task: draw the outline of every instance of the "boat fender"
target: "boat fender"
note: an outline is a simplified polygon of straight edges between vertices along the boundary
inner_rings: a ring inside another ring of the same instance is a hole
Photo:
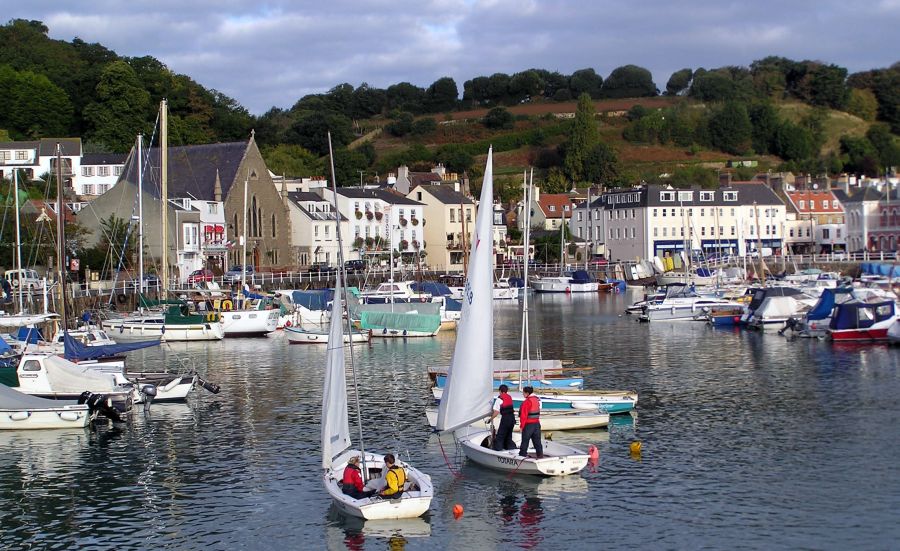
[[[181,377],[177,377],[162,387],[162,389],[165,393],[172,390],[181,383]]]
[[[420,298],[420,302],[424,303],[428,301],[427,300],[425,296],[421,296]]]
[[[594,445],[593,444],[589,446],[588,451],[589,458],[593,461],[595,461],[599,459],[599,452],[598,448]]]
[[[124,329],[124,326],[122,325],[120,325],[119,328],[118,327],[120,333],[123,333]]]
[[[289,320],[285,322],[285,327],[292,327],[292,322]]]
[[[123,304],[126,303],[127,299],[126,295],[124,294],[119,294],[116,299],[119,304]]]
[[[207,314],[206,319],[209,322],[214,322],[218,321],[218,314],[215,312],[211,312]]]
[[[230,300],[225,299],[222,303],[222,310],[224,311],[228,311],[232,310],[233,306],[233,304],[231,300]]]
[[[9,419],[12,421],[22,421],[26,420],[31,416],[31,412],[27,411],[17,411],[9,414]]]
[[[402,334],[403,336],[407,336],[407,330],[403,330]]]
[[[641,455],[642,447],[642,443],[639,441],[634,441],[630,443],[629,449],[630,453],[633,457]]]
[[[166,330],[166,328],[164,324],[161,328],[161,333],[164,334],[165,334]]]
[[[385,327],[382,332],[382,334],[387,334],[387,332],[388,332],[386,327]]]
[[[58,415],[61,420],[68,421],[78,421],[81,417],[80,413],[75,412],[67,411],[65,412],[58,412]]]

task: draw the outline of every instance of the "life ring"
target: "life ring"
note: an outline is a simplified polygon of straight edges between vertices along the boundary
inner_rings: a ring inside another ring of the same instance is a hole
[[[214,322],[218,321],[218,314],[215,312],[209,312],[206,317],[207,322]]]
[[[221,304],[221,309],[224,311],[228,311],[232,310],[233,306],[233,304],[231,300],[223,300]]]
[[[423,296],[420,297],[420,302],[423,303],[427,302],[427,297]]]
[[[116,299],[119,304],[124,304],[127,302],[127,298],[125,294],[119,294]]]
[[[285,322],[285,327],[292,327],[293,323],[289,320]]]

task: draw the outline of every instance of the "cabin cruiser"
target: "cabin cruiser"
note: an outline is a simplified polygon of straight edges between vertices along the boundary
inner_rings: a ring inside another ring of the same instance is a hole
[[[665,295],[662,300],[650,300],[643,305],[639,317],[639,321],[706,321],[708,312],[714,308],[741,307],[741,304],[713,295],[698,294],[694,287],[679,283],[674,283],[666,286]]]
[[[783,328],[789,319],[802,315],[807,311],[813,308],[819,299],[794,287],[780,286],[756,289],[741,321],[749,327],[762,330],[779,330]]]
[[[598,292],[599,288],[599,283],[584,270],[576,270],[569,275],[565,275],[550,277],[534,277],[531,282],[531,286],[535,292],[542,293],[569,293]]]

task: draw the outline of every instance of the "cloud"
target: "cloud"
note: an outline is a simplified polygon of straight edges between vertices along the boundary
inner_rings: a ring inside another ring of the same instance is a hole
[[[576,0],[332,0],[326,3],[277,0],[249,3],[242,0],[133,0],[127,3],[110,0],[71,0],[63,6],[53,0],[36,0],[7,8],[6,17],[43,20],[54,39],[96,41],[126,57],[150,55],[205,86],[224,92],[258,115],[272,106],[289,107],[305,94],[324,91],[343,82],[384,87],[404,80],[425,87],[442,76],[453,76],[461,90],[464,81],[480,75],[543,68],[567,73],[590,66],[606,77],[617,66],[633,63],[651,69],[658,84],[664,84],[671,73],[683,67],[744,65],[771,54],[798,59],[818,59],[847,67],[851,72],[892,65],[900,48],[900,37],[894,32],[900,22],[900,0],[880,0],[869,9],[836,0],[810,0],[745,2],[697,0],[668,1]]]

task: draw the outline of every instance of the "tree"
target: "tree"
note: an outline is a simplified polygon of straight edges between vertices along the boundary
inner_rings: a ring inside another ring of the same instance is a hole
[[[142,87],[133,69],[124,61],[116,61],[108,65],[103,71],[96,90],[96,101],[88,105],[85,109],[84,117],[90,126],[90,139],[103,142],[118,151],[127,151],[131,146],[137,133],[145,131],[145,116],[150,104],[150,96]]]
[[[435,155],[435,160],[443,164],[448,171],[460,174],[467,172],[471,169],[474,162],[472,155],[468,153],[463,145],[459,144],[447,144],[438,149]]]
[[[583,164],[583,179],[588,182],[609,184],[618,183],[621,177],[619,163],[616,152],[607,144],[601,142],[595,144],[588,152]]]
[[[266,147],[261,150],[267,166],[273,173],[295,178],[315,176],[324,174],[324,164],[322,160],[309,151],[298,145],[290,144],[280,144],[273,147]]]
[[[357,185],[359,180],[359,175],[358,170],[368,168],[367,158],[362,153],[342,147],[334,150],[334,166],[335,180],[339,186],[350,186]],[[331,174],[330,163],[326,163],[325,172],[330,180]]]
[[[866,121],[874,121],[878,110],[878,101],[873,92],[867,89],[850,89],[849,94],[846,111],[849,113],[856,116]]]
[[[539,74],[534,70],[528,70],[513,75],[510,79],[508,87],[508,94],[512,103],[518,103],[527,98],[536,97],[540,95],[543,89],[544,83]]]
[[[658,92],[649,70],[635,65],[626,65],[615,69],[603,83],[602,88],[602,96],[609,98],[628,98],[657,96]]]
[[[353,140],[352,122],[344,115],[332,112],[315,111],[304,115],[295,123],[291,126],[285,134],[285,142],[300,145],[315,154],[322,156],[328,154],[328,146],[327,133],[331,132],[332,142],[335,149],[345,146]]]
[[[584,164],[590,151],[599,140],[599,133],[595,116],[595,110],[593,102],[587,93],[583,93],[579,97],[574,120],[569,135],[564,164],[567,175],[574,181],[584,181]]]
[[[398,112],[393,121],[384,127],[392,136],[401,137],[411,132],[414,118],[412,114],[408,112]]]
[[[711,116],[708,123],[709,137],[711,144],[715,147],[723,151],[735,154],[744,154],[750,150],[752,142],[752,125],[745,105],[738,102],[728,102]]]
[[[402,82],[388,87],[385,92],[386,100],[386,109],[391,110],[398,109],[403,111],[407,111],[415,114],[419,114],[425,112],[425,99],[426,93],[424,89],[411,84],[408,82]]]
[[[693,71],[689,68],[684,68],[673,73],[667,82],[665,95],[670,96],[676,96],[682,94],[690,87],[693,74]]]
[[[847,72],[845,68],[834,65],[819,65],[809,70],[810,88],[810,104],[824,106],[839,110],[844,108],[847,103],[849,90],[846,85]]]
[[[5,65],[0,65],[0,97],[4,98],[5,109],[0,110],[0,127],[4,127],[13,133],[16,137],[32,139],[48,136],[59,136],[67,134],[71,126],[73,118],[73,107],[65,91],[51,82],[46,76],[27,71],[17,72]]]
[[[719,187],[718,175],[716,171],[699,165],[690,165],[676,168],[666,182],[676,188],[688,188],[698,185],[704,189],[715,189]]]
[[[592,99],[598,99],[602,97],[603,78],[595,72],[594,68],[585,68],[573,72],[569,79],[569,88],[571,91],[571,95],[578,96],[586,92]]]
[[[424,117],[413,122],[411,130],[411,133],[416,136],[421,136],[429,134],[433,132],[437,129],[437,123],[435,119],[431,117]]]
[[[482,121],[485,127],[492,129],[509,129],[513,128],[513,116],[509,111],[502,107],[495,107],[488,112]]]
[[[866,137],[877,152],[881,169],[885,172],[891,167],[895,167],[900,165],[900,147],[895,136],[891,134],[889,126],[884,123],[878,123],[872,125],[866,133]]]
[[[814,139],[809,129],[799,126],[785,120],[778,126],[774,135],[773,152],[782,158],[788,161],[800,161],[813,157],[815,153]]]
[[[840,147],[843,157],[844,165],[844,169],[850,173],[863,174],[870,176],[879,176],[881,172],[878,156],[878,152],[866,137],[843,136],[840,140]]]
[[[775,151],[775,134],[780,124],[780,120],[777,112],[773,105],[767,101],[750,104],[748,111],[752,127],[751,137],[753,150],[759,154],[765,154]]]
[[[449,111],[455,108],[458,102],[459,92],[458,88],[453,78],[449,77],[442,77],[436,81],[426,90],[425,97],[425,105],[428,112],[435,113]]]

